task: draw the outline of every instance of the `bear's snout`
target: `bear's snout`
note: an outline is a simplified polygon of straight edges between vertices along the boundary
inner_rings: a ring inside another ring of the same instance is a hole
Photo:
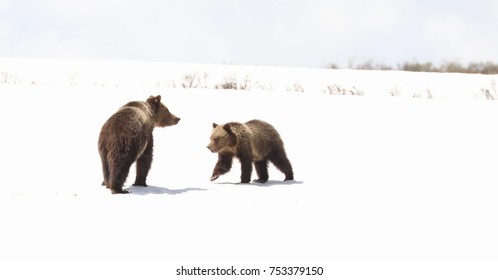
[[[216,151],[213,145],[210,144],[212,143],[208,144],[206,148],[208,148],[211,152],[215,153],[213,152],[217,152]]]
[[[159,119],[159,120],[156,124],[156,126],[160,127],[173,126],[177,124],[181,119],[177,117],[172,114],[168,114],[168,115],[164,117]]]

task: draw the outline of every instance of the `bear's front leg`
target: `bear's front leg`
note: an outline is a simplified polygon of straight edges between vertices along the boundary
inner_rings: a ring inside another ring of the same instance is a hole
[[[233,160],[233,155],[227,153],[221,154],[222,153],[218,154],[218,161],[215,166],[210,180],[213,181],[219,178],[219,176],[224,174],[228,172],[231,169]]]
[[[252,160],[250,159],[240,159],[241,167],[241,183],[249,183],[251,179],[252,169]]]
[[[151,135],[147,144],[146,148],[142,154],[137,160],[136,165],[136,178],[135,182],[132,186],[140,186],[147,187],[146,180],[149,170],[150,170],[153,158],[153,142],[152,135]]]

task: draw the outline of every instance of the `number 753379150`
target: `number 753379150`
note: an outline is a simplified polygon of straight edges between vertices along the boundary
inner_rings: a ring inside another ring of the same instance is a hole
[[[321,267],[304,267],[294,266],[292,267],[269,267],[270,269],[270,275],[305,275],[310,276],[319,275],[323,275],[323,268]]]

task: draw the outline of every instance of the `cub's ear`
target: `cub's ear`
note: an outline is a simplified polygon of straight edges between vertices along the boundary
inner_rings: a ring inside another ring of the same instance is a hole
[[[228,123],[224,125],[223,128],[226,132],[231,133],[233,133],[233,130],[232,132],[231,127],[229,123]]]
[[[212,124],[213,128],[215,128],[219,125],[215,123],[214,123]]]

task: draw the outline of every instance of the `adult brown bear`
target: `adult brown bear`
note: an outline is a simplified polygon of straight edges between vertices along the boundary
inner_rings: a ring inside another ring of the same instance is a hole
[[[123,106],[105,122],[100,132],[98,143],[98,148],[102,163],[102,167],[104,180],[102,184],[106,186],[113,194],[120,193],[129,193],[123,189],[123,185],[128,175],[131,166],[136,160],[136,179],[133,185],[138,186],[147,186],[146,179],[151,166],[153,155],[153,131],[154,127],[162,127],[175,125],[181,120],[171,113],[165,105],[161,101],[161,95],[156,96],[151,96],[145,101],[132,101]]]
[[[213,170],[211,181],[215,180],[221,175],[226,173],[231,169],[233,157],[237,157],[241,164],[241,183],[249,183],[251,179],[252,167],[253,162],[259,178],[254,182],[265,183],[268,179],[268,165],[270,161],[281,171],[285,174],[285,181],[294,179],[293,169],[284,149],[284,144],[279,134],[273,126],[261,120],[252,120],[245,123],[231,122],[220,125],[214,123],[209,145],[207,147],[212,153],[218,153],[218,161]]]

